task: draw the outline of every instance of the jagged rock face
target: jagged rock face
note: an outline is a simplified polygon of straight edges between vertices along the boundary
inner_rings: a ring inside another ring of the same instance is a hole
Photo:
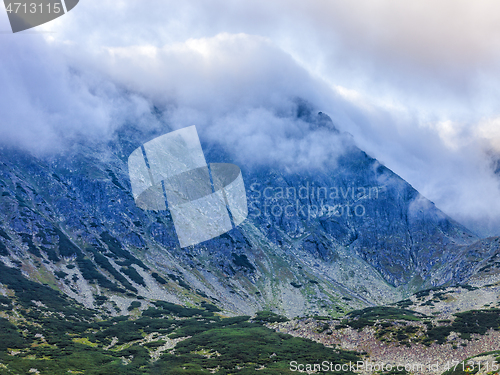
[[[424,281],[433,267],[440,264],[454,254],[457,245],[468,244],[476,239],[473,234],[444,214],[403,180],[360,150],[353,149],[341,157],[336,168],[331,171],[305,175],[289,175],[270,170],[262,175],[250,174],[250,197],[250,211],[260,215],[253,219],[270,240],[282,247],[292,246],[303,250],[324,261],[331,261],[335,256],[335,249],[340,246],[345,247],[377,269],[390,284],[397,286],[406,284],[418,274]],[[267,190],[265,198],[263,191],[268,186],[274,187]],[[287,214],[281,209],[288,206]],[[297,198],[292,197],[297,191]]]
[[[351,140],[336,129],[329,117],[321,113],[314,115],[306,108],[299,106],[298,116],[312,128],[337,134],[346,149],[341,156],[325,166],[304,171],[287,171],[276,165],[241,165],[218,144],[204,144],[208,162],[233,162],[241,167],[247,191],[249,215],[245,223],[222,236],[181,250],[169,212],[144,211],[136,207],[131,192],[126,160],[133,150],[158,134],[144,134],[130,127],[123,127],[115,142],[104,145],[76,145],[63,156],[39,158],[17,151],[2,149],[0,157],[0,255],[5,264],[21,268],[30,277],[49,284],[90,306],[98,306],[100,299],[95,295],[109,295],[115,309],[125,311],[127,300],[139,296],[181,303],[208,300],[233,313],[249,313],[265,308],[277,310],[291,316],[313,313],[341,313],[347,309],[399,299],[405,290],[411,291],[432,284],[445,284],[466,279],[465,272],[440,272],[441,278],[430,277],[454,260],[476,239],[472,233],[445,215],[401,178],[354,146]]]

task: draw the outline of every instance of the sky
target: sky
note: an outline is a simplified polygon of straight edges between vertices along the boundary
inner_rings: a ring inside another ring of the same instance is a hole
[[[500,235],[500,177],[494,174],[494,160],[500,157],[500,43],[500,3],[488,0],[477,2],[457,0],[406,2],[387,0],[360,0],[353,2],[326,0],[147,0],[82,0],[70,13],[52,22],[24,32],[11,34],[6,13],[0,9],[0,142],[38,152],[50,152],[63,149],[77,139],[100,140],[110,138],[124,122],[146,127],[158,121],[150,113],[154,105],[165,110],[165,120],[177,128],[195,124],[202,138],[222,139],[230,152],[237,153],[242,160],[258,163],[270,161],[307,168],[336,157],[341,147],[333,138],[321,133],[305,132],[304,124],[290,118],[296,98],[302,98],[330,116],[339,129],[352,135],[357,145],[398,174],[450,216],[482,235]]]

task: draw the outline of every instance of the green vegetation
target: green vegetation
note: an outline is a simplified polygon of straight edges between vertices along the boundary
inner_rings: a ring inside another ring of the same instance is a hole
[[[45,305],[47,310],[62,313],[66,316],[66,319],[71,318],[75,313],[79,313],[79,319],[95,315],[88,310],[85,310],[79,305],[74,302],[69,303],[69,299],[56,291],[48,287],[31,281],[27,279],[22,275],[20,270],[8,267],[0,262],[0,282],[15,292],[17,302],[21,304],[25,308],[31,310],[37,305],[31,301],[38,301]],[[36,314],[35,309],[29,314]]]
[[[37,369],[40,374],[60,375],[69,373],[106,374],[208,374],[210,369],[218,368],[218,374],[255,374],[257,368],[259,374],[291,374],[289,362],[293,360],[302,363],[316,363],[325,360],[335,363],[343,363],[360,360],[359,353],[329,349],[315,342],[279,333],[265,327],[266,322],[285,322],[286,318],[270,312],[259,312],[253,320],[247,316],[224,318],[215,314],[220,309],[205,302],[201,308],[190,308],[158,300],[138,317],[110,317],[87,309],[48,287],[26,280],[19,270],[7,267],[0,263],[0,282],[16,293],[14,298],[0,296],[0,307],[7,315],[12,312],[5,307],[15,308],[15,315],[23,318],[14,320],[0,319],[0,362],[4,367],[0,368],[2,374],[27,374],[32,369]],[[180,339],[173,352],[162,347],[172,339]],[[152,353],[158,350],[159,359],[153,362]],[[94,296],[97,301],[104,302],[108,299],[103,296]],[[133,301],[130,308],[140,307],[140,301]],[[10,355],[12,350],[16,351],[17,355]]]
[[[140,308],[141,307],[141,303],[138,301],[133,301],[127,309],[129,311],[131,311],[137,308]]]
[[[145,266],[143,262],[136,258],[129,252],[123,249],[121,243],[117,239],[112,236],[107,231],[103,231],[100,235],[101,240],[106,244],[109,250],[114,256],[118,258],[122,258],[129,261],[126,265],[127,266],[133,263],[138,265],[145,270],[149,270],[147,266]]]
[[[0,296],[0,311],[4,311],[3,310],[7,311],[11,309],[13,307],[11,302],[10,299],[1,295]]]
[[[178,282],[179,286],[180,286],[188,290],[192,288],[185,282],[183,277],[179,275],[171,274],[170,273],[166,275],[172,280]]]
[[[136,269],[131,266],[129,267],[123,267],[119,270],[131,278],[131,280],[138,284],[143,286],[146,287],[146,284],[144,280],[140,274],[136,271]]]
[[[105,302],[109,300],[109,298],[105,296],[99,295],[94,295],[94,299],[95,299],[97,305],[101,305],[105,303]]]
[[[41,257],[41,254],[39,250],[34,244],[30,235],[26,234],[22,234],[20,235],[23,241],[24,244],[25,242],[28,246],[28,252],[36,256],[37,257]]]
[[[407,308],[413,305],[413,302],[409,299],[405,299],[407,300],[403,300],[396,303],[394,304],[397,306],[404,309],[405,308]]]
[[[7,247],[6,247],[2,241],[0,241],[0,255],[4,256],[8,256],[9,254]]]
[[[404,369],[401,370],[393,369],[391,371],[379,372],[377,372],[377,374],[384,375],[409,375],[410,373]]]
[[[111,170],[107,169],[106,170],[111,178],[113,184],[123,191],[127,191],[126,190],[119,182],[119,181],[116,176]]]
[[[16,327],[12,324],[6,319],[0,317],[0,351],[5,351],[9,348],[22,348],[26,345],[26,341],[22,335],[17,331]]]
[[[109,280],[99,272],[94,264],[62,231],[57,228],[53,228],[49,234],[58,237],[58,248],[60,256],[65,257],[71,257],[76,255],[76,262],[84,278],[91,283],[95,283],[114,292],[124,293],[126,291],[121,288],[115,283]],[[107,232],[102,232],[101,238],[115,258],[124,258],[129,266],[134,263],[146,270],[148,269],[141,261],[137,259],[130,253],[122,248],[120,242],[113,237]],[[88,251],[93,254],[94,261],[111,275],[127,289],[136,294],[138,290],[121,274],[111,265],[107,258],[100,253],[97,248],[89,248]],[[144,280],[133,267],[127,267],[121,270],[134,281],[141,285],[145,286]],[[33,243],[30,235],[23,234],[22,239],[28,246],[28,251],[37,257],[41,257],[40,251]],[[61,259],[51,247],[42,246],[50,260],[57,262]],[[37,236],[41,238],[43,243],[49,245],[46,234],[40,231]],[[60,278],[65,278],[60,271],[56,276]],[[3,251],[0,245],[0,255]]]
[[[256,374],[255,369],[262,366],[268,370],[261,370],[265,374],[291,374],[289,367],[290,361],[296,361],[300,363],[318,363],[321,358],[336,363],[345,363],[350,360],[355,361],[359,359],[358,354],[351,352],[336,352],[326,348],[322,345],[308,340],[277,333],[262,326],[252,326],[245,322],[241,322],[222,328],[208,330],[178,344],[175,350],[180,354],[180,358],[185,361],[184,366],[188,363],[195,368],[220,368],[218,373],[225,374],[235,373],[242,374]],[[170,365],[176,363],[172,361],[162,361],[157,368],[167,372]],[[205,358],[194,353],[201,351],[220,354]],[[182,360],[176,367],[179,374],[182,366]],[[174,359],[166,355],[165,359]],[[239,366],[240,370],[236,371]]]
[[[47,236],[45,232],[39,230],[35,237],[37,237],[41,240],[41,244],[40,249],[41,249],[46,253],[49,260],[56,263],[60,260],[60,258],[57,253],[55,249],[51,246],[43,246],[46,245],[53,245],[52,243],[47,240]],[[48,233],[51,235],[56,235],[56,231],[52,231]],[[61,247],[64,246],[64,242],[62,245],[58,245]]]
[[[424,315],[414,311],[410,310],[396,308],[390,307],[379,306],[377,307],[371,307],[361,310],[356,310],[349,313],[348,316],[352,318],[365,319],[371,321],[383,319],[390,320],[400,320],[417,321],[423,319]]]
[[[53,228],[54,233],[58,236],[59,240],[58,244],[59,248],[59,254],[63,257],[72,257],[70,256],[81,254],[81,252],[79,248],[75,246],[63,232],[56,228]]]
[[[427,318],[422,314],[409,310],[390,307],[374,307],[350,312],[334,329],[350,328],[361,330],[369,325],[375,327],[377,338],[382,341],[399,343],[401,345],[411,346],[411,342],[415,343],[419,342],[428,346],[433,343],[444,344],[451,332],[456,332],[462,340],[470,340],[472,334],[485,335],[489,329],[500,330],[500,308],[491,308],[484,310],[473,310],[454,314],[455,319],[442,319],[435,321]],[[427,296],[427,291],[423,291],[422,295]],[[398,304],[406,305],[405,300]],[[456,342],[451,344],[457,346]],[[416,324],[411,322],[421,322]]]
[[[119,272],[113,267],[106,257],[96,251],[93,251],[94,255],[94,259],[97,264],[109,273],[119,282],[127,289],[135,293],[138,292],[136,288]]]
[[[420,337],[419,336],[423,330],[421,327],[409,325],[405,326],[396,325],[386,322],[382,322],[377,328],[376,332],[376,336],[379,340],[387,342],[396,342],[402,345],[410,346],[410,339],[414,342],[419,341]]]
[[[456,318],[451,324],[437,327],[428,326],[427,333],[428,339],[425,343],[430,343],[434,341],[440,344],[446,342],[446,338],[452,331],[459,333],[462,339],[470,339],[471,334],[477,334],[484,335],[489,329],[500,330],[500,309],[490,309],[488,310],[474,310],[455,314]]]
[[[11,240],[11,238],[4,230],[0,228],[0,237],[2,237],[7,240]]]
[[[61,271],[55,271],[54,273],[56,277],[60,279],[64,279],[64,278],[69,275],[65,272]]]
[[[153,272],[152,275],[153,278],[159,283],[163,285],[167,284],[167,281],[157,273],[155,272]]]
[[[347,326],[360,330],[367,326],[374,326],[379,320],[402,321],[420,321],[425,315],[409,310],[392,307],[377,306],[379,307],[371,307],[360,310],[351,311],[347,316],[348,319],[343,320],[340,325],[336,326],[336,329],[343,328]]]
[[[124,292],[123,288],[120,288],[114,283],[109,280],[97,270],[97,269],[90,259],[85,258],[81,253],[77,258],[76,261],[81,272],[83,277],[91,283],[97,282],[99,285],[112,291],[119,292]]]
[[[264,323],[285,322],[290,320],[289,319],[283,316],[273,313],[269,311],[260,311],[262,312],[257,312],[256,316],[253,320]]]
[[[446,289],[445,287],[433,287],[435,288],[431,288],[420,291],[415,293],[414,295],[418,298],[422,298],[430,295],[431,292],[437,292],[442,291]]]
[[[204,301],[201,302],[201,307],[209,312],[220,312],[221,310],[216,306],[208,303]]]
[[[244,271],[252,272],[255,271],[255,267],[251,264],[246,255],[244,254],[239,255],[235,253],[230,254],[232,255],[233,262],[235,265],[240,267],[244,269]]]

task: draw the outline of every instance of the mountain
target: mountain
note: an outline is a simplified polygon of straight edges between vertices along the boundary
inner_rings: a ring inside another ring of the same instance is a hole
[[[352,311],[341,319],[335,320],[330,317],[310,317],[271,323],[267,325],[279,332],[298,337],[305,337],[338,350],[355,350],[365,355],[356,371],[371,374],[438,374],[448,375],[472,373],[479,374],[494,374],[498,371],[500,329],[499,282],[487,286],[477,287],[469,285],[454,287],[441,287],[419,291],[407,299],[390,305],[373,307]],[[385,371],[379,371],[382,364]]]
[[[339,350],[334,351],[310,340],[277,333],[264,326],[269,323],[287,321],[284,317],[268,312],[261,312],[253,316],[223,317],[217,307],[205,303],[199,308],[190,308],[162,301],[155,301],[146,309],[139,311],[140,303],[135,301],[129,308],[131,316],[111,316],[101,311],[87,309],[73,300],[44,285],[27,280],[20,271],[0,264],[0,281],[16,294],[8,297],[0,296],[0,374],[21,374],[62,375],[70,373],[101,374],[126,374],[130,375],[147,374],[204,374],[216,372],[221,375],[238,374],[249,375],[260,369],[265,373],[293,374],[288,365],[293,360],[306,361],[311,359],[345,363],[361,359],[355,352]]]
[[[89,308],[97,308],[111,314],[127,314],[131,302],[140,302],[143,309],[149,306],[147,301],[159,300],[191,306],[207,303],[215,304],[227,314],[248,314],[267,309],[292,317],[313,314],[339,316],[353,309],[397,301],[414,292],[428,287],[464,283],[476,272],[485,272],[484,267],[497,267],[498,238],[479,240],[473,233],[446,215],[396,174],[355,146],[350,136],[339,131],[329,117],[299,101],[293,120],[299,119],[309,131],[336,136],[343,149],[339,156],[320,167],[300,170],[284,168],[275,162],[256,165],[243,163],[225,150],[222,144],[202,140],[207,161],[233,163],[241,166],[249,204],[249,216],[242,225],[219,237],[191,247],[180,248],[169,211],[143,211],[135,205],[128,176],[127,159],[132,151],[147,141],[172,130],[168,126],[147,132],[127,124],[118,131],[114,140],[107,143],[76,142],[61,154],[46,156],[34,156],[27,152],[6,148],[0,149],[0,258],[5,266],[20,270],[25,277],[58,290]],[[4,285],[1,293],[8,296],[11,290]],[[488,260],[482,259],[483,250],[488,252]]]

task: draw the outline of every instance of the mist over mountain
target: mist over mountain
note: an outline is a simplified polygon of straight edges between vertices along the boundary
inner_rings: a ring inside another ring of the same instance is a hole
[[[500,115],[497,100],[500,94],[500,4],[492,0],[473,3],[463,0],[405,2],[361,0],[355,3],[318,0],[218,0],[80,1],[74,11],[26,31],[11,33],[10,19],[38,19],[39,14],[13,15],[38,4],[4,2],[0,7],[0,373],[18,374],[252,374],[325,373],[438,374],[492,373],[498,369],[500,330]],[[56,10],[55,0],[34,10]],[[212,201],[223,196],[228,208]],[[189,169],[196,168],[172,177],[170,172]],[[139,207],[163,207],[156,211]]]
[[[217,305],[228,313],[250,313],[267,308],[292,317],[312,313],[337,315],[354,308],[395,301],[423,288],[464,283],[498,253],[498,242],[491,243],[488,257],[478,260],[473,250],[478,238],[470,231],[446,215],[405,181],[355,145],[351,136],[338,130],[331,118],[302,99],[293,99],[293,111],[281,119],[288,144],[283,150],[297,150],[289,161],[270,157],[266,160],[238,158],[226,144],[226,139],[207,136],[209,130],[201,130],[200,135],[208,162],[234,162],[243,170],[250,215],[242,225],[219,237],[184,249],[180,248],[169,211],[143,211],[136,206],[132,196],[126,161],[133,150],[150,139],[174,129],[162,120],[162,112],[152,113],[157,119],[156,126],[147,132],[131,124],[121,127],[113,140],[106,142],[81,142],[59,154],[35,156],[27,152],[3,147],[1,161],[1,252],[3,264],[20,269],[29,278],[47,283],[88,306],[95,306],[103,295],[110,300],[100,306],[113,314],[115,308],[123,314],[132,301],[143,298],[184,304],[206,302]],[[320,158],[317,163],[301,164],[301,160],[312,160],[316,143]]]
[[[90,307],[104,294],[112,299],[104,308],[127,313],[127,305],[141,297],[188,304],[209,301],[232,313],[251,313],[266,307],[293,317],[308,312],[339,314],[353,308],[394,301],[412,292],[430,286],[462,283],[492,262],[495,269],[496,241],[489,239],[487,256],[481,257],[476,244],[479,238],[495,233],[497,182],[490,165],[472,145],[468,156],[459,148],[450,153],[446,144],[418,126],[406,129],[407,118],[379,106],[359,102],[359,98],[331,88],[326,82],[315,77],[270,40],[255,35],[226,33],[165,46],[117,46],[87,52],[34,35],[24,43],[3,42],[13,58],[2,57],[3,76],[9,90],[2,91],[2,190],[2,253],[5,264],[22,268],[26,275],[56,287]],[[241,167],[247,191],[249,218],[242,226],[221,237],[188,249],[180,249],[169,212],[146,212],[137,208],[132,198],[126,160],[133,150],[155,137],[195,123],[209,162],[231,162]],[[399,176],[398,168],[419,183],[429,177],[422,191]],[[425,197],[442,195],[443,212]],[[374,157],[387,147],[390,164]],[[30,89],[34,80],[52,93]],[[42,61],[51,54],[47,64],[34,64],[31,55]],[[441,161],[452,168],[442,176]]]

